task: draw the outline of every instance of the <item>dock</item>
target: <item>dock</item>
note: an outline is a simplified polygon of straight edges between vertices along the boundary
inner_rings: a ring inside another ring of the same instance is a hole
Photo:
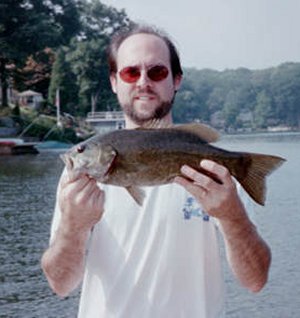
[[[15,138],[0,138],[0,155],[9,155],[30,154],[38,154],[39,152],[36,147],[36,143],[26,142],[21,139]]]
[[[125,127],[125,123],[124,114],[122,111],[107,111],[103,112],[90,112],[87,114],[86,121],[87,122],[97,131],[95,132],[102,134],[102,133],[106,133],[113,130],[123,129]]]

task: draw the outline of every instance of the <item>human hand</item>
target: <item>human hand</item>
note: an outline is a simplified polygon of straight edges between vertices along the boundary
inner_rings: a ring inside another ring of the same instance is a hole
[[[84,174],[75,174],[68,166],[61,178],[59,186],[58,201],[62,216],[62,221],[67,232],[87,232],[100,220],[103,213],[104,199],[104,192],[100,189],[95,180]]]
[[[233,219],[239,217],[241,212],[244,211],[242,204],[237,193],[236,186],[227,168],[210,160],[201,160],[199,167],[204,173],[202,173],[186,165],[181,168],[181,172],[183,176],[176,177],[174,181],[182,186],[197,199],[205,211],[207,213],[211,216],[221,219]],[[211,176],[205,175],[205,171]]]

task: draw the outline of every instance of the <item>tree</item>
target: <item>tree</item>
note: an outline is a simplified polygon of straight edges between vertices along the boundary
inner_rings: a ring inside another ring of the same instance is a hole
[[[98,0],[91,0],[83,3],[80,13],[81,26],[81,38],[86,39],[97,39],[100,37],[110,37],[114,33],[120,29],[126,27],[130,26],[132,23],[124,10],[119,10],[113,7],[105,5]]]
[[[277,118],[280,120],[281,124],[284,124],[295,127],[300,127],[300,63],[285,63],[274,69],[271,75],[271,91],[274,101],[274,108]]]
[[[266,128],[268,125],[268,120],[272,115],[272,97],[268,95],[264,89],[263,91],[259,92],[256,98],[256,105],[254,111],[254,122],[255,128]]]
[[[70,72],[73,76],[72,82],[77,88],[77,94],[78,106],[76,109],[79,114],[83,115],[90,111],[92,103],[94,110],[99,109],[114,109],[118,107],[116,99],[110,88],[109,76],[106,58],[106,51],[107,45],[112,34],[122,27],[128,27],[131,23],[126,14],[123,10],[119,11],[114,8],[107,6],[97,0],[93,0],[85,3],[80,10],[81,29],[78,36],[74,37],[69,46],[65,48],[65,59],[64,63],[70,66]],[[62,75],[58,67],[53,67],[52,77],[50,87],[50,101],[59,83],[60,86],[67,90],[66,76],[58,80]],[[62,109],[66,103],[70,105],[70,100],[65,99]]]
[[[0,4],[0,81],[2,92],[2,107],[7,106],[7,96],[8,80],[14,69],[24,66],[28,57],[35,54],[47,47],[56,47],[62,43],[66,44],[73,35],[77,33],[80,26],[78,9],[80,2],[76,0],[50,0],[46,1],[34,0],[2,0]]]
[[[20,91],[31,89],[32,90],[37,91],[43,94],[43,96],[47,96],[48,88],[50,80],[52,66],[54,62],[55,55],[52,49],[48,48],[43,50],[28,58],[24,67],[16,69],[12,75],[14,80],[14,88]]]
[[[52,73],[51,80],[48,92],[48,102],[53,105],[55,104],[56,90],[59,89],[60,95],[60,101],[61,111],[69,113],[75,115],[78,110],[78,87],[77,83],[75,79],[75,75],[72,71],[71,65],[66,59],[66,54],[67,48],[62,46],[61,48],[57,50],[55,57],[55,61],[52,68]]]
[[[237,124],[236,120],[239,113],[239,96],[237,91],[235,90],[230,90],[226,97],[226,98],[223,109],[223,113],[224,117],[227,127],[233,128],[237,128]]]
[[[72,72],[75,76],[77,86],[78,88],[78,98],[80,106],[79,112],[82,114],[86,114],[90,110],[91,100],[93,99],[96,105],[102,90],[109,90],[108,70],[106,60],[106,41],[100,38],[98,39],[94,39],[77,42],[70,48],[66,57],[69,64],[70,64]]]

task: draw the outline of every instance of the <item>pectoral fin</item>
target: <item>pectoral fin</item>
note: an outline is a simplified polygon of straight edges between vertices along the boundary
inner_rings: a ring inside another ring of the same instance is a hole
[[[126,187],[127,190],[132,197],[136,202],[138,205],[142,206],[145,196],[145,194],[143,190],[141,188],[133,186],[128,186],[130,187]]]

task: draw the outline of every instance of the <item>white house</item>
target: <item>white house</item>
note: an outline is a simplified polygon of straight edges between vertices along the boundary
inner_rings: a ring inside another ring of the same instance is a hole
[[[20,106],[25,106],[30,107],[34,109],[38,109],[40,107],[43,100],[43,98],[42,94],[31,90],[28,90],[18,94],[18,101]]]

